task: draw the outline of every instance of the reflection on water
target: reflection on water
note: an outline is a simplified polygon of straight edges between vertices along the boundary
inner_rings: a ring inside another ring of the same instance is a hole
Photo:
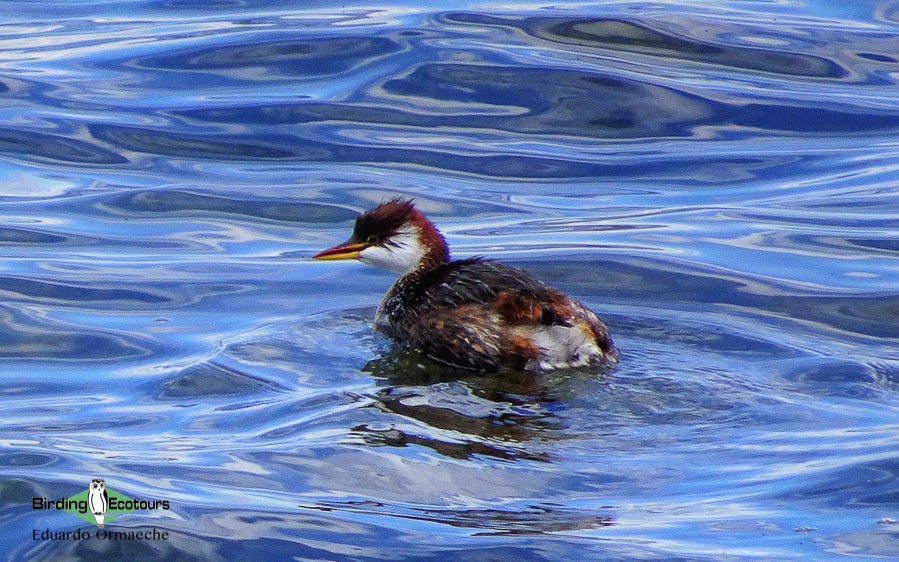
[[[763,28],[736,30],[732,27],[727,29],[727,39],[736,43],[742,38],[747,43],[771,44],[771,49],[712,42],[689,35],[694,32],[710,36],[709,28],[697,29],[697,23],[681,21],[678,31],[663,30],[670,23],[659,21],[646,22],[609,19],[567,19],[531,18],[519,21],[461,13],[448,15],[449,20],[463,23],[512,26],[539,38],[575,46],[579,49],[620,51],[636,55],[650,55],[670,61],[681,61],[688,65],[709,64],[727,67],[740,72],[751,71],[819,78],[840,78],[848,73],[833,60],[785,50],[805,49],[814,52],[814,41],[778,36]]]
[[[443,524],[458,527],[483,529],[476,535],[483,536],[516,535],[540,535],[549,533],[595,529],[613,524],[612,520],[588,513],[582,513],[551,504],[541,504],[515,510],[485,509],[453,510],[404,509],[399,506],[393,506],[397,517]],[[387,506],[381,503],[365,502],[336,503],[308,507],[324,511],[341,511],[359,513],[374,513]]]
[[[3,3],[0,27],[0,248],[0,336],[3,552],[10,560],[106,558],[412,560],[496,559],[791,560],[897,556],[896,511],[899,301],[896,288],[899,99],[895,4],[751,3],[732,5],[622,3],[552,7],[287,5],[249,2],[74,3]],[[374,310],[394,276],[355,264],[311,263],[311,253],[343,239],[356,214],[393,195],[409,196],[438,223],[458,256],[489,255],[522,267],[584,301],[608,322],[623,356],[615,369],[473,376],[396,349],[370,328]],[[82,521],[65,513],[31,511],[31,497],[71,497],[95,476],[131,497],[169,499],[171,512],[136,512],[113,522],[114,529],[168,531],[168,541],[33,541],[33,529],[75,530]]]

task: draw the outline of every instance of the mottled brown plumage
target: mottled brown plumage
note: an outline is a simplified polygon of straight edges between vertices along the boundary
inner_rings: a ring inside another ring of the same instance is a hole
[[[615,362],[617,353],[605,324],[582,303],[544,284],[522,270],[479,258],[450,261],[448,248],[441,234],[408,200],[393,199],[359,216],[351,238],[346,242],[315,255],[319,259],[338,259],[355,258],[400,272],[401,276],[385,296],[376,314],[375,327],[399,342],[440,361],[459,367],[481,371],[496,371],[504,368],[541,370]]]

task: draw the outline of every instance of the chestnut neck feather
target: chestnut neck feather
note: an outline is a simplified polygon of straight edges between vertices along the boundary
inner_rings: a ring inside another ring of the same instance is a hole
[[[446,263],[450,262],[450,252],[447,244],[443,236],[430,221],[421,213],[413,209],[413,222],[418,228],[420,241],[423,247],[426,248],[425,253],[419,265],[419,269],[428,270]]]

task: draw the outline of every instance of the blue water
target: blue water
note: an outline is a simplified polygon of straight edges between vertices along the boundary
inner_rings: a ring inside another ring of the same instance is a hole
[[[509,560],[843,560],[899,556],[899,3],[865,1],[529,3],[188,1],[74,2],[47,1],[0,3],[0,369],[3,412],[0,416],[0,550],[12,560],[86,559]],[[394,277],[359,264],[312,262],[310,255],[347,237],[356,213],[394,195],[410,196],[442,228],[457,256],[488,255],[527,269],[593,307],[610,326],[623,358],[614,371],[461,378],[401,354],[370,329],[375,307]],[[140,510],[106,525],[117,531],[165,530],[167,540],[34,540],[33,531],[96,530],[67,512],[32,510],[32,497],[63,498],[79,493],[96,476],[129,498],[168,499],[171,510]]]

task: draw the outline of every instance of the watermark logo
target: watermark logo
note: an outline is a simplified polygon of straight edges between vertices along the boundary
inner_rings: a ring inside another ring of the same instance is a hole
[[[171,506],[168,500],[147,500],[131,498],[107,487],[104,479],[95,478],[90,481],[88,488],[68,498],[52,499],[44,497],[32,497],[32,511],[55,510],[69,513],[97,527],[96,538],[103,540],[136,538],[140,540],[168,539],[168,532],[155,529],[151,531],[135,531],[120,532],[104,530],[104,525],[124,515],[140,510],[169,510]],[[81,530],[58,532],[47,529],[42,532],[36,529],[34,533],[34,540],[64,540],[88,538],[92,535]]]
[[[93,479],[89,485],[88,499],[89,505],[96,521],[98,527],[104,527],[105,515],[108,509],[109,499],[105,484],[105,480],[101,479]]]

